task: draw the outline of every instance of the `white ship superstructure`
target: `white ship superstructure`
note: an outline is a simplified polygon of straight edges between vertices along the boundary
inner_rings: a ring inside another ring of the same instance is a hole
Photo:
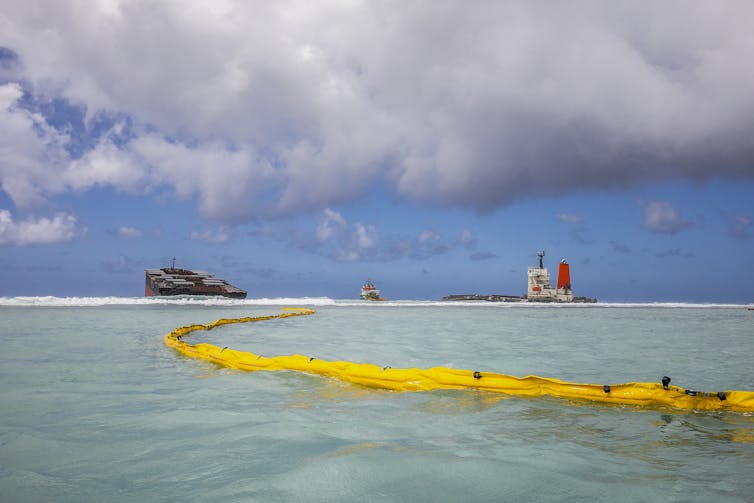
[[[552,287],[550,283],[550,278],[549,271],[543,265],[544,250],[537,254],[539,259],[539,267],[528,267],[528,282],[527,301],[556,302],[573,302],[573,295],[570,282],[569,264],[564,259],[560,262],[558,272],[558,283],[557,287]]]

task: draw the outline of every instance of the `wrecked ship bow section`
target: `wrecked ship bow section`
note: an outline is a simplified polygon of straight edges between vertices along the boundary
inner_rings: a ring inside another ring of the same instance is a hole
[[[173,267],[158,269],[145,269],[145,296],[149,297],[156,296],[179,296],[183,295],[202,296],[220,296],[239,299],[245,299],[247,295],[246,291],[235,286],[223,279],[217,278],[205,271],[195,271]]]

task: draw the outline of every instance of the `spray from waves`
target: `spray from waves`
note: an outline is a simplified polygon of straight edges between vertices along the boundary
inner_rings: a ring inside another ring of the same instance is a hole
[[[332,306],[342,308],[357,307],[366,308],[405,307],[424,307],[506,309],[590,309],[617,308],[681,308],[685,309],[704,308],[740,309],[748,307],[744,304],[680,303],[675,302],[653,303],[609,303],[601,302],[592,304],[546,303],[517,303],[474,301],[401,300],[375,302],[347,299],[334,299],[327,297],[232,299],[223,297],[182,296],[170,297],[67,297],[43,296],[18,296],[16,297],[0,297],[0,306],[15,307],[86,307],[109,306],[157,306],[161,305],[237,307],[252,306],[311,306],[315,307]]]

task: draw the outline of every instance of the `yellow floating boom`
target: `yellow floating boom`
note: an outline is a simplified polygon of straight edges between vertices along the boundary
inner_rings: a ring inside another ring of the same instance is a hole
[[[206,360],[228,367],[249,371],[291,370],[324,375],[361,385],[398,391],[426,391],[438,389],[464,389],[471,388],[520,396],[547,396],[607,403],[646,406],[665,406],[688,410],[754,412],[754,392],[729,390],[711,393],[690,390],[670,385],[670,378],[664,377],[662,383],[637,382],[611,385],[583,384],[566,382],[557,379],[534,376],[518,377],[497,373],[434,367],[426,369],[410,368],[402,369],[342,361],[326,361],[302,355],[267,357],[204,343],[192,345],[182,341],[183,337],[197,330],[208,330],[228,324],[253,322],[313,314],[315,310],[303,308],[284,308],[285,312],[277,315],[218,320],[205,325],[198,324],[177,328],[165,335],[165,344],[188,356]]]

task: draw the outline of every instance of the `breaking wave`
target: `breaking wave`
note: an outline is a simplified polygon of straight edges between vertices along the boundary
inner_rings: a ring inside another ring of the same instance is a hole
[[[166,297],[67,297],[45,296],[17,296],[15,297],[0,297],[0,306],[23,307],[69,307],[124,306],[142,305],[146,306],[169,305],[198,306],[222,306],[226,307],[241,306],[307,306],[320,307],[325,306],[348,307],[423,307],[440,306],[450,308],[454,307],[538,309],[547,308],[565,309],[636,308],[709,308],[737,309],[746,308],[747,304],[686,303],[674,302],[621,303],[617,302],[602,302],[591,304],[563,304],[515,303],[476,301],[401,300],[394,300],[378,302],[370,302],[348,299],[334,299],[327,297],[307,297],[297,298],[291,297],[269,298],[233,299],[221,297],[186,296]]]
[[[19,297],[0,297],[0,306],[37,307],[77,307],[118,306],[123,305],[127,306],[140,305],[148,306],[161,305],[214,306],[280,306],[293,304],[311,306],[318,306],[333,305],[335,301],[327,297],[315,298],[285,298],[235,299],[220,297],[187,296],[161,297],[93,297],[17,296]]]

